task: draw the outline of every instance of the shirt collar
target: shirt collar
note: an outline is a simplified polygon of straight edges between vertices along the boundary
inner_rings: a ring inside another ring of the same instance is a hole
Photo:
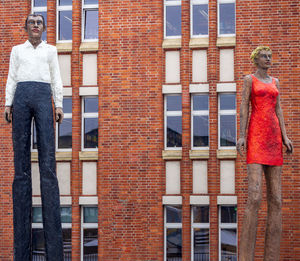
[[[31,48],[29,47],[33,48],[33,46],[28,39],[24,44],[26,48]],[[45,43],[42,39],[41,43],[36,47],[39,48],[44,47]]]

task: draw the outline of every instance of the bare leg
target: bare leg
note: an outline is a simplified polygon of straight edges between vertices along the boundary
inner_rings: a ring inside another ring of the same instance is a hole
[[[281,195],[281,174],[282,166],[265,166],[265,173],[267,189],[267,194],[268,212],[266,233],[265,242],[265,246],[264,261],[278,261],[280,256],[280,245],[282,228],[281,224],[282,224],[281,208],[282,204]]]
[[[258,218],[258,212],[260,205],[262,194],[262,180],[263,166],[260,164],[248,164],[248,199],[244,217],[241,235],[239,247],[240,251],[239,261],[254,261],[254,254],[256,238],[256,234]]]

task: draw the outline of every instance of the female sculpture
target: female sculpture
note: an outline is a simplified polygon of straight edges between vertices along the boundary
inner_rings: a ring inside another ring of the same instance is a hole
[[[258,69],[255,73],[245,77],[242,95],[242,100],[240,112],[240,137],[237,144],[237,148],[240,154],[242,150],[247,150],[248,190],[248,198],[242,230],[240,242],[240,261],[250,261],[254,260],[254,255],[258,214],[262,192],[262,174],[264,171],[267,188],[267,196],[268,212],[265,241],[265,246],[264,261],[274,261],[279,260],[281,230],[281,175],[283,159],[282,152],[282,143],[286,146],[288,155],[293,152],[293,146],[286,133],[283,116],[280,104],[279,91],[279,83],[277,79],[268,75],[268,70],[271,65],[272,52],[270,48],[265,46],[259,46],[251,53],[251,59]],[[247,142],[245,136],[248,120],[249,106],[251,100],[252,111],[248,129]]]

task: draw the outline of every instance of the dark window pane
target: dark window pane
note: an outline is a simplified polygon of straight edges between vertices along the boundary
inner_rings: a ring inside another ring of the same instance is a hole
[[[47,5],[47,0],[34,0],[34,7],[46,7]]]
[[[84,148],[97,148],[98,146],[98,118],[88,118],[84,119]]]
[[[221,223],[236,223],[237,221],[237,207],[233,206],[221,206]]]
[[[235,110],[236,108],[236,103],[235,99],[236,95],[234,94],[221,94],[220,97],[220,110]]]
[[[206,4],[203,4],[199,5],[193,5],[193,35],[208,35],[208,5]]]
[[[180,116],[168,116],[167,119],[167,147],[182,147],[182,117]]]
[[[33,207],[32,212],[32,222],[35,223],[41,223],[43,222],[42,217],[42,207]]]
[[[181,6],[166,6],[166,36],[180,36],[181,34]]]
[[[181,96],[179,95],[175,96],[166,96],[167,102],[167,111],[181,111],[182,109],[182,103]]]
[[[43,15],[43,16],[45,20],[45,24],[47,27],[47,12],[34,12],[34,14],[39,14]],[[42,34],[42,40],[46,41],[47,39],[47,31],[44,31]]]
[[[97,261],[98,259],[98,233],[97,228],[92,228],[94,229],[84,229],[83,236],[83,260],[86,261]]]
[[[32,147],[33,149],[37,149],[37,135],[36,128],[34,120],[33,121],[33,131],[32,136],[33,140],[32,143]]]
[[[193,98],[193,110],[202,110],[207,111],[209,108],[208,104],[209,98],[208,100],[208,95],[194,95]]]
[[[232,261],[236,261],[237,259],[237,236],[236,229],[221,229],[221,260],[224,261],[228,261],[226,260]]]
[[[196,223],[209,223],[209,206],[194,206],[193,209],[193,222]]]
[[[208,131],[209,121],[208,116],[193,116],[193,146],[196,147],[205,147],[209,145],[209,129]]]
[[[84,207],[83,211],[85,212],[83,212],[84,218],[84,223],[98,223],[98,208],[96,207]]]
[[[58,125],[58,148],[72,148],[72,118],[64,118],[64,119],[62,123]]]
[[[182,229],[178,228],[168,228],[166,232],[167,246],[167,259],[168,261],[172,261],[176,260],[177,261],[181,261],[182,255]]]
[[[64,113],[72,113],[72,98],[70,97],[64,97],[63,100],[63,109]]]
[[[220,18],[219,16],[220,26],[220,34],[235,34],[235,4],[233,3],[225,3],[223,4],[219,4],[219,12]]]
[[[85,11],[85,26],[84,39],[98,39],[98,10],[89,10]]]
[[[63,236],[63,240],[64,256],[64,260],[67,261],[71,261],[71,255],[72,257],[71,251],[72,247],[71,246],[71,228],[65,229],[66,228],[62,229]]]
[[[72,5],[72,0],[59,0],[59,5],[62,6]]]
[[[166,222],[169,223],[181,223],[182,221],[182,211],[181,206],[166,206]]]
[[[209,229],[195,228],[194,229],[194,261],[209,261]]]
[[[61,222],[64,223],[72,223],[72,212],[71,207],[61,207]]]
[[[221,115],[220,118],[220,136],[221,140],[220,142],[221,146],[235,146],[236,144],[236,119],[235,115]]]
[[[45,254],[45,245],[44,234],[43,229],[32,229],[32,260],[35,261],[46,261]]]
[[[72,40],[72,11],[59,11],[59,40]]]
[[[91,98],[86,97],[85,99],[84,97],[84,112],[87,113],[91,112],[93,113],[98,112],[98,98],[94,97],[89,97]]]
[[[84,4],[98,4],[98,0],[84,0]]]

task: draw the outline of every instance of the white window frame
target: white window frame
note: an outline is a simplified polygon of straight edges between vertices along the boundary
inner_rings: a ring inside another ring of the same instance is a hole
[[[40,7],[40,6],[38,7],[34,6],[34,0],[31,0],[31,7],[32,13],[39,12],[47,12],[47,5],[45,6]]]
[[[190,3],[190,17],[191,21],[190,26],[190,33],[191,33],[190,37],[193,38],[207,38],[209,35],[209,5],[208,0],[191,0]],[[208,5],[208,34],[204,35],[194,35],[193,32],[193,6],[196,5],[203,5],[206,4]]]
[[[218,0],[217,15],[217,19],[218,25],[217,23],[218,31],[218,36],[221,37],[232,37],[236,36],[236,0]],[[225,4],[227,3],[234,3],[235,5],[235,33],[233,34],[220,34],[220,7],[219,9],[220,4]]]
[[[180,39],[182,34],[182,33],[181,31],[181,35],[177,36],[166,36],[166,12],[167,6],[181,6],[181,0],[164,0],[164,39]],[[182,24],[182,19],[180,16],[180,20]],[[182,25],[181,23],[181,27],[182,29]]]
[[[98,42],[99,35],[98,35],[98,38],[92,39],[86,39],[84,38],[85,32],[85,11],[88,10],[98,10],[98,11],[99,13],[99,4],[99,0],[98,0],[98,4],[84,4],[85,0],[82,0],[82,32],[82,42]],[[98,13],[98,15],[100,14]],[[98,33],[99,34],[99,31]]]
[[[238,259],[238,228],[237,223],[221,223],[221,208],[222,206],[231,207],[238,207],[235,205],[220,205],[218,206],[219,208],[219,227],[219,244],[218,242],[219,248],[219,261],[221,261],[221,230],[224,229],[236,229],[236,236],[237,254],[237,261]],[[238,220],[238,215],[236,218],[237,222]]]
[[[83,245],[84,233],[84,229],[97,229],[98,231],[98,223],[84,223],[84,213],[83,209],[86,207],[93,207],[98,208],[98,206],[96,205],[82,205],[81,208],[81,244],[80,242],[81,248],[81,256],[80,260],[83,261]],[[98,239],[99,237],[99,232],[98,234]],[[99,212],[99,209],[98,210]],[[98,244],[99,246],[99,243]]]
[[[56,151],[72,151],[72,148],[59,148],[58,145],[58,138],[59,138],[58,134],[58,130],[59,126],[58,122],[56,122],[56,140],[55,138],[56,142],[55,141],[56,145]],[[72,119],[72,113],[64,113],[64,119]],[[66,95],[62,98],[72,98],[72,96]],[[73,131],[72,134],[73,136]]]
[[[181,107],[181,111],[167,111],[167,97],[170,96],[181,96],[181,100],[182,99],[182,95],[180,94],[168,94],[164,95],[164,144],[165,150],[182,150],[182,147],[167,147],[167,120],[168,116],[180,116],[182,122],[182,109]]]
[[[164,208],[164,261],[167,261],[167,234],[166,232],[168,228],[177,228],[181,229],[181,235],[182,233],[182,223],[167,223],[167,211],[166,213],[167,206],[173,206],[171,205],[165,205]],[[181,206],[179,205],[173,205],[176,206]],[[182,221],[182,217],[181,215],[181,219]]]
[[[59,13],[60,11],[74,11],[72,9],[72,5],[64,6],[60,6],[59,4],[59,0],[56,0],[56,42],[59,43],[68,43],[72,42],[72,38],[71,40],[59,40]],[[73,12],[72,12],[72,16],[73,14]]]
[[[193,135],[194,135],[193,130],[194,130],[193,125],[194,124],[193,121],[194,116],[208,116],[208,123],[209,121],[209,94],[207,93],[193,93],[191,96],[191,146],[192,150],[207,150],[209,149],[210,141],[209,143],[210,137],[209,138],[210,128],[210,124],[208,124],[208,146],[202,147],[196,147],[194,146]],[[208,96],[208,109],[207,111],[203,110],[199,111],[194,111],[193,108],[193,97],[196,96],[200,96],[200,95],[204,96]]]
[[[91,113],[84,113],[84,98],[97,98],[98,100],[98,96],[92,95],[90,96],[81,96],[82,101],[81,103],[82,107],[82,111],[81,128],[81,150],[84,151],[98,151],[98,148],[84,148],[84,119],[87,118],[99,118],[99,108],[98,106],[98,111],[96,114],[95,112]],[[98,134],[99,132],[99,123],[98,125]]]
[[[220,95],[225,94],[234,94],[235,96],[235,109],[237,104],[236,99],[236,93],[234,92],[222,92],[218,94],[218,149],[236,149],[236,146],[221,146],[221,139],[220,126],[221,128],[220,120],[220,116],[223,115],[234,115],[235,117],[235,143],[237,143],[237,122],[236,113],[236,109],[234,110],[220,110]]]
[[[205,207],[207,206],[209,208],[209,212],[210,210],[209,205],[193,205],[191,207],[191,261],[194,261],[194,228],[207,229],[209,230],[209,243],[210,241],[210,220],[209,218],[209,223],[194,223],[194,214],[193,208],[196,207]],[[210,252],[210,243],[209,245],[209,254]]]

